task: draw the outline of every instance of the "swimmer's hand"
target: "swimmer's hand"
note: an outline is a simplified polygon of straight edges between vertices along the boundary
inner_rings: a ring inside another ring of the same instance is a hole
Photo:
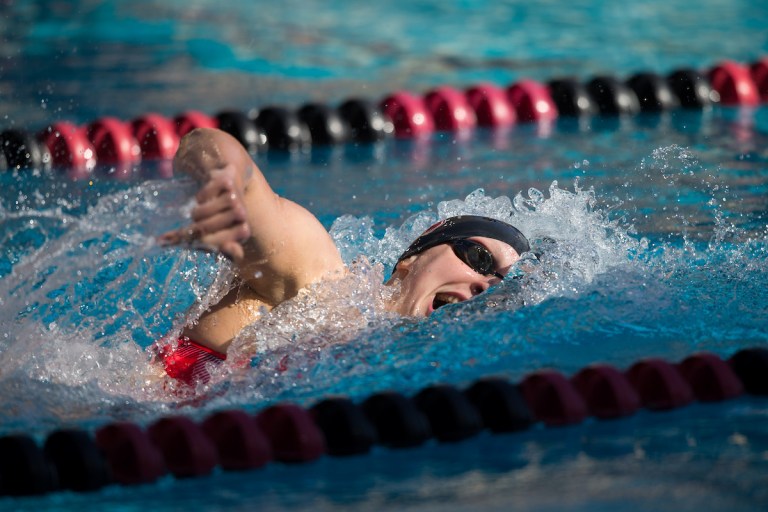
[[[218,251],[236,263],[242,262],[245,254],[242,243],[252,235],[247,219],[243,196],[244,192],[242,185],[230,169],[225,168],[210,172],[210,180],[200,189],[196,196],[197,204],[191,212],[192,223],[184,228],[168,232],[158,237],[158,242],[162,245],[184,245],[197,249]]]

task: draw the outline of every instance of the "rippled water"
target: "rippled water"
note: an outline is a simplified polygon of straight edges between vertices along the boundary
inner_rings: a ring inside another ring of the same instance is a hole
[[[437,0],[372,4],[347,0],[335,0],[310,6],[299,0],[276,2],[234,0],[225,4],[208,0],[67,1],[49,0],[30,2],[4,0],[0,14],[0,30],[4,39],[0,52],[0,122],[38,128],[55,117],[83,122],[105,115],[129,118],[151,110],[169,115],[192,108],[212,113],[224,108],[247,109],[273,103],[297,104],[309,100],[336,101],[349,96],[380,97],[401,87],[419,92],[443,83],[462,86],[484,80],[505,84],[525,76],[543,80],[570,75],[586,78],[599,74],[627,75],[644,69],[665,74],[678,67],[706,67],[721,59],[749,60],[768,52],[768,7],[760,0],[700,0],[694,8],[686,1],[638,2],[628,5],[580,0],[563,5],[561,1],[477,0],[445,3]]]
[[[745,346],[767,346],[768,112],[715,109],[706,112],[558,124],[548,129],[523,125],[508,133],[477,132],[467,140],[440,135],[425,143],[393,142],[373,146],[324,148],[290,156],[258,155],[256,159],[277,191],[310,208],[331,231],[353,272],[346,289],[327,292],[320,304],[297,300],[243,335],[236,346],[250,358],[250,367],[225,366],[193,394],[171,390],[145,350],[215,300],[231,276],[225,262],[205,253],[159,248],[153,237],[185,221],[194,187],[180,177],[168,178],[164,163],[145,163],[117,180],[108,168],[79,180],[48,170],[0,174],[0,434],[21,430],[41,435],[61,426],[93,427],[120,418],[146,423],[169,412],[199,417],[225,406],[255,410],[281,399],[307,404],[332,393],[362,398],[377,390],[394,389],[409,393],[437,381],[461,386],[490,373],[517,379],[536,368],[553,367],[569,374],[597,360],[624,367],[649,354],[676,360],[702,349],[726,356]],[[128,117],[154,109],[170,114],[193,107],[212,112],[218,108],[381,94],[402,86],[418,90],[439,84],[605,72],[629,73],[645,66],[665,73],[677,65],[705,66],[721,58],[749,59],[765,51],[766,8],[753,2],[705,2],[693,10],[674,1],[654,6],[583,3],[419,2],[388,8],[337,2],[315,10],[289,3],[222,7],[209,2],[37,2],[0,2],[5,42],[0,49],[0,112],[7,125],[34,127],[59,116],[83,122],[108,113]],[[464,443],[402,452],[379,450],[367,458],[329,459],[302,468],[277,465],[244,476],[219,474],[201,481],[166,481],[137,490],[110,488],[97,495],[105,505],[171,511],[187,503],[206,509],[239,508],[509,509],[510,503],[523,510],[611,510],[631,502],[638,510],[762,510],[768,501],[762,484],[767,474],[764,402],[742,398],[725,405],[698,405],[674,412],[510,436],[484,436]],[[510,216],[543,252],[540,264],[474,301],[444,308],[424,322],[380,313],[373,298],[403,246],[436,219],[461,212]],[[76,509],[91,499],[66,493],[40,499],[0,501],[0,509]],[[342,308],[357,310],[362,321],[348,322],[329,313]]]
[[[205,253],[159,248],[153,237],[185,221],[194,187],[184,179],[143,179],[140,172],[124,183],[103,177],[72,181],[50,173],[22,172],[3,174],[2,230],[4,254],[0,284],[0,392],[4,433],[21,429],[42,434],[62,425],[92,427],[118,418],[144,422],[175,411],[198,417],[225,406],[255,410],[281,399],[310,404],[319,397],[340,393],[361,399],[376,390],[395,389],[408,393],[438,381],[464,385],[481,376],[498,373],[516,379],[535,369],[551,366],[569,374],[597,360],[623,367],[651,354],[676,361],[697,350],[709,350],[725,356],[742,347],[766,344],[766,252],[764,156],[757,147],[765,137],[753,129],[746,144],[731,140],[706,146],[658,145],[661,134],[619,130],[596,134],[556,131],[548,140],[525,130],[508,137],[506,150],[478,139],[461,148],[438,140],[422,148],[390,142],[358,159],[344,153],[326,155],[323,164],[306,160],[276,162],[260,156],[260,163],[278,189],[315,209],[329,228],[354,272],[347,293],[327,295],[327,303],[287,304],[269,322],[247,331],[240,341],[252,358],[250,368],[226,366],[194,394],[171,391],[144,349],[182,324],[216,296],[230,277],[225,262]],[[699,408],[693,427],[681,427],[677,418],[647,419],[651,433],[625,422],[617,439],[620,454],[592,454],[583,438],[565,446],[534,436],[524,454],[498,461],[500,474],[486,461],[476,463],[489,506],[525,496],[530,510],[548,510],[543,478],[559,471],[596,488],[568,505],[575,509],[599,499],[599,489],[610,489],[615,501],[634,496],[647,473],[661,463],[677,481],[675,492],[684,493],[702,479],[688,462],[691,456],[712,464],[733,434],[747,438],[727,467],[749,467],[749,478],[739,480],[759,502],[765,498],[752,483],[764,475],[762,434],[751,426],[763,418],[763,405],[740,402],[715,415]],[[380,314],[367,292],[377,290],[403,246],[437,218],[463,212],[513,218],[543,252],[541,263],[521,279],[502,284],[479,299],[443,309],[424,322]],[[383,490],[382,506],[400,507],[414,489],[428,484],[423,475],[440,466],[448,448],[434,448],[411,475],[392,479]],[[454,501],[470,508],[479,502],[464,464],[439,479],[453,490],[427,494],[419,506]],[[300,502],[313,507],[333,493],[343,503],[379,503],[364,490],[371,481],[343,489],[303,493]],[[364,322],[346,322],[326,312],[349,308],[364,312]],[[236,481],[226,484],[244,503],[257,498]],[[672,428],[675,433],[667,449],[655,445],[658,431]],[[265,502],[278,509],[286,504],[284,490]],[[637,443],[652,442],[651,457],[637,455]],[[735,504],[730,495],[709,491],[727,508]],[[623,478],[609,476],[622,461],[630,464]],[[710,129],[724,133],[729,122],[716,117]],[[619,155],[595,147],[622,146]],[[304,185],[309,178],[316,184],[312,196]],[[353,264],[362,252],[369,264]],[[553,462],[537,462],[539,451]]]
[[[355,266],[348,293],[329,297],[328,315],[307,312],[324,307],[322,302],[288,304],[275,313],[274,325],[259,326],[244,342],[256,368],[224,377],[228,392],[211,400],[214,408],[222,401],[258,405],[282,398],[307,400],[329,392],[364,393],[374,381],[408,391],[441,379],[460,383],[492,371],[515,376],[548,364],[569,372],[598,359],[622,365],[652,353],[676,359],[700,348],[727,354],[742,346],[765,342],[765,232],[761,214],[729,176],[697,160],[697,150],[674,145],[656,148],[624,170],[578,160],[559,175],[578,174],[576,181],[520,190],[517,194],[494,196],[494,163],[478,171],[473,162],[484,154],[467,155],[462,168],[453,168],[454,157],[431,156],[435,169],[416,171],[411,178],[443,177],[471,182],[460,174],[469,172],[490,188],[442,202],[412,203],[406,190],[390,197],[415,213],[396,221],[388,210],[335,217],[323,201],[332,194],[320,194],[316,205],[350,265],[362,254],[369,263]],[[3,381],[13,386],[26,379],[52,386],[93,386],[93,396],[74,398],[86,412],[100,409],[118,396],[152,415],[173,402],[142,349],[181,326],[217,296],[230,277],[225,263],[208,254],[159,248],[153,236],[182,223],[194,188],[182,179],[116,182],[105,179],[70,181],[53,176],[18,173],[4,176],[19,192],[2,203],[4,244],[11,249],[3,262]],[[426,322],[392,318],[378,311],[371,299],[403,247],[434,220],[462,212],[511,218],[545,252],[539,265],[522,279],[505,283],[482,299],[443,309]],[[60,421],[58,407],[37,404],[20,421],[43,426]],[[341,159],[323,171],[328,189],[337,187],[343,174],[366,172]],[[311,166],[285,163],[270,168],[278,183],[311,172]],[[365,322],[339,322],[330,312],[349,306],[365,312]],[[381,193],[369,183],[361,184],[359,203],[376,202]],[[288,352],[294,363],[277,377],[271,371]],[[396,157],[368,163],[399,168]],[[613,180],[622,184],[607,195],[600,190]],[[19,396],[3,394],[9,406],[18,407]],[[528,180],[508,177],[509,190]],[[326,322],[322,344],[313,332]],[[543,142],[534,134],[526,135],[529,144]],[[613,175],[604,184],[600,173]]]

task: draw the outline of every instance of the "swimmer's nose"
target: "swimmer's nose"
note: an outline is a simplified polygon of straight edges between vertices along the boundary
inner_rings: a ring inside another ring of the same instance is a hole
[[[491,285],[491,283],[487,281],[476,281],[470,285],[470,291],[472,296],[476,296],[486,291]]]

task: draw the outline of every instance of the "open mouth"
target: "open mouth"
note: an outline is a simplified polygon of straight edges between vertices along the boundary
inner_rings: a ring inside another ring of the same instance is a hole
[[[443,293],[439,293],[435,295],[432,304],[433,311],[441,307],[448,304],[453,304],[461,302],[461,299],[455,295]]]

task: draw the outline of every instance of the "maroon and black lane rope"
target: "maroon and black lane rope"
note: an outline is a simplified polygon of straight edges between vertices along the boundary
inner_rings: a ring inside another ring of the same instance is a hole
[[[376,102],[352,97],[335,107],[310,102],[295,110],[279,106],[268,106],[246,112],[223,111],[211,116],[195,111],[182,112],[172,119],[151,112],[128,121],[105,116],[80,127],[68,121],[56,121],[37,133],[16,128],[0,131],[0,170],[33,168],[90,169],[97,165],[134,165],[143,160],[172,159],[182,135],[198,127],[217,127],[233,135],[253,154],[267,150],[288,151],[352,142],[370,142],[390,137],[415,138],[429,136],[435,132],[458,132],[480,127],[496,129],[520,123],[548,123],[560,118],[578,118],[588,116],[623,116],[686,109],[701,109],[713,105],[754,107],[768,101],[768,56],[747,65],[732,61],[724,61],[706,70],[678,69],[665,76],[652,72],[641,72],[625,79],[609,76],[596,76],[586,81],[570,78],[556,78],[545,83],[524,79],[505,87],[484,83],[461,90],[450,86],[439,86],[421,95],[399,90]]]
[[[395,391],[380,391],[357,403],[346,397],[337,396],[321,399],[308,408],[289,403],[275,404],[253,415],[237,409],[215,412],[199,422],[184,416],[166,416],[145,427],[127,421],[103,425],[94,432],[67,428],[51,432],[41,445],[26,433],[0,436],[0,496],[38,495],[64,490],[81,492],[98,490],[108,485],[132,485],[150,483],[168,474],[177,478],[200,477],[211,474],[217,467],[225,471],[255,470],[270,463],[306,463],[324,456],[339,457],[366,454],[376,445],[396,450],[419,446],[432,439],[442,443],[460,442],[485,430],[495,433],[524,432],[536,424],[553,427],[579,424],[590,417],[600,420],[631,416],[641,409],[660,411],[682,407],[693,402],[720,402],[746,394],[768,396],[768,347],[742,349],[725,360],[711,353],[697,353],[676,364],[659,358],[644,359],[623,370],[604,364],[590,365],[569,378],[555,370],[537,370],[516,383],[500,377],[481,377],[465,389],[445,384],[430,385],[410,397]]]

